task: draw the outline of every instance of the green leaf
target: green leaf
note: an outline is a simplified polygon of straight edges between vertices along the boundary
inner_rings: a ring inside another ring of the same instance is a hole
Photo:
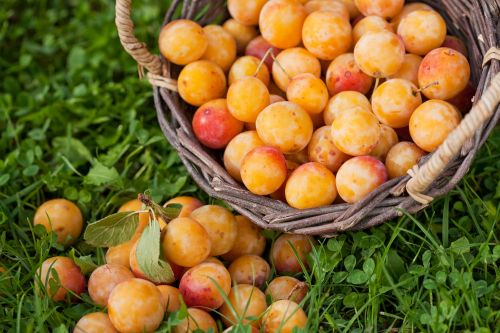
[[[122,188],[123,183],[121,178],[117,170],[113,167],[107,167],[97,161],[90,170],[88,174],[84,178],[84,184],[100,186],[103,185],[107,186],[116,185]]]
[[[334,282],[332,283],[340,283],[345,280],[349,273],[344,271],[342,271],[334,273],[332,281]]]
[[[77,257],[76,253],[74,248],[72,248],[69,253],[69,257],[74,261],[77,266],[79,266],[83,274],[86,275],[90,273],[95,270],[98,266],[98,265],[93,262],[91,255]]]
[[[451,244],[450,248],[452,252],[456,254],[460,254],[469,253],[470,251],[470,244],[468,239],[464,236],[455,241],[451,243]]]
[[[356,264],[356,259],[354,255],[348,255],[344,260],[344,265],[347,271],[351,272],[354,268]]]
[[[424,288],[430,290],[438,288],[436,282],[432,279],[425,279],[423,282],[423,286]]]
[[[363,264],[363,271],[369,275],[371,275],[373,272],[375,268],[375,263],[373,259],[372,258],[368,258]]]
[[[63,136],[65,137],[57,137],[53,139],[52,144],[55,150],[60,154],[66,157],[72,163],[77,166],[83,162],[89,162],[93,160],[92,155],[88,149],[80,140],[70,137]]]
[[[137,264],[146,277],[150,280],[156,283],[172,283],[175,279],[172,269],[168,263],[160,259],[160,240],[161,232],[159,224],[157,221],[152,221],[145,229],[140,237],[136,252]]]
[[[84,236],[85,241],[91,245],[97,247],[109,247],[118,245],[126,242],[130,240],[134,234],[138,226],[139,221],[138,216],[138,212],[118,212],[88,225],[85,231]]]
[[[347,282],[353,284],[357,284],[357,285],[366,283],[368,281],[369,277],[369,275],[363,271],[362,271],[358,269],[354,269],[347,278]]]

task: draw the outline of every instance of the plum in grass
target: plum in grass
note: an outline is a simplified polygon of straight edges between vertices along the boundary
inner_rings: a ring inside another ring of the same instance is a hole
[[[237,48],[237,53],[244,53],[246,47],[249,43],[249,42],[259,35],[255,27],[242,24],[234,19],[229,19],[223,24],[223,28],[232,35],[236,42]]]
[[[295,103],[301,107],[311,115],[320,113],[324,110],[329,98],[328,90],[324,82],[319,78],[309,73],[295,75],[291,81],[286,92],[288,101]]]
[[[255,148],[248,153],[244,158],[241,165],[241,177],[244,184],[250,192],[260,195],[267,195],[272,193],[279,189],[286,179],[287,173],[287,169],[285,157],[277,148],[264,146]]]
[[[271,273],[271,269],[268,263],[262,258],[256,255],[243,255],[232,262],[228,268],[229,273],[230,273],[233,285],[246,284],[253,285],[259,288],[263,286],[268,279]]]
[[[431,10],[417,10],[410,13],[402,19],[398,27],[397,33],[402,39],[405,45],[407,52],[419,55],[425,55],[432,50],[441,46],[445,40],[447,30],[445,21],[438,12]]]
[[[150,220],[150,216],[148,212],[142,212],[138,214],[138,218],[139,222],[136,230],[131,240],[132,243],[139,238],[143,231],[148,225]],[[119,208],[118,212],[134,212],[143,210],[143,203],[137,199],[133,199],[125,203]]]
[[[179,290],[173,286],[165,285],[159,285],[157,287],[161,294],[162,302],[165,308],[167,313],[178,311],[181,307],[182,296]]]
[[[162,55],[171,62],[178,65],[185,65],[200,59],[207,49],[208,41],[206,34],[200,25],[193,21],[184,19],[178,19],[170,22],[162,28],[159,37],[159,48]]]
[[[357,91],[342,91],[337,94],[330,99],[325,110],[323,114],[325,125],[331,125],[336,118],[344,111],[353,112],[359,108],[369,112],[371,112],[371,104],[367,97],[361,93]]]
[[[206,25],[203,29],[207,39],[208,43],[207,47],[201,58],[201,59],[211,61],[220,66],[223,71],[227,72],[236,59],[237,47],[234,37],[222,27],[218,25]]]
[[[259,318],[266,309],[267,307],[265,294],[259,289],[249,284],[240,284],[233,287],[229,293],[228,298],[229,303],[224,303],[220,309],[221,317],[225,325],[228,326],[240,323],[244,325],[251,325],[255,327],[259,327]]]
[[[270,80],[270,74],[267,66],[259,66],[261,60],[256,57],[252,56],[244,56],[237,59],[233,64],[229,72],[228,79],[230,87],[234,82],[249,76],[254,76],[259,79],[268,87]]]
[[[120,244],[109,248],[108,249],[105,256],[106,263],[111,264],[115,264],[130,268],[130,253],[135,241],[132,240],[125,243]]]
[[[235,136],[229,143],[226,147],[224,152],[223,159],[224,165],[229,174],[238,181],[242,181],[241,176],[241,168],[242,162],[247,153],[254,149],[254,148],[264,146],[264,144],[258,135],[256,131],[246,131]]]
[[[272,76],[276,84],[281,90],[286,92],[292,78],[299,74],[309,73],[319,78],[321,73],[321,65],[318,59],[306,49],[299,47],[290,48],[280,52],[276,58],[277,62],[274,63],[272,69]]]
[[[278,276],[271,281],[265,291],[266,296],[269,296],[272,302],[283,300],[288,300],[293,301],[299,304],[306,297],[308,290],[307,284],[293,277],[287,276]]]
[[[227,103],[228,109],[232,116],[238,120],[252,123],[256,121],[257,117],[262,110],[270,104],[270,94],[265,84],[258,78],[251,76],[247,76],[231,84],[228,90],[227,99]]]
[[[210,61],[204,60],[200,60],[187,64],[180,72],[178,79],[178,88],[181,98],[188,103],[194,106],[200,106],[210,101],[224,97],[226,93],[226,78],[224,73],[220,66]]]
[[[186,333],[199,332],[201,331],[206,332],[211,329],[213,333],[219,333],[216,321],[212,317],[209,313],[201,309],[195,308],[187,308],[187,318],[184,319],[177,325],[172,329],[172,333]]]
[[[178,204],[182,206],[180,211],[177,217],[188,217],[192,213],[191,212],[200,207],[204,205],[203,204],[199,199],[193,197],[187,196],[181,196],[170,199],[162,206],[166,207],[169,205]]]
[[[322,164],[332,172],[337,172],[341,165],[351,157],[339,150],[335,145],[332,138],[330,126],[323,126],[315,131],[308,145],[308,154],[310,162],[317,162]]]
[[[287,300],[280,300],[271,304],[266,311],[262,319],[262,325],[264,333],[292,333],[298,328],[304,328],[307,323],[307,316],[303,309],[295,302]]]
[[[93,271],[88,280],[88,294],[95,304],[105,307],[107,304],[109,296],[115,287],[122,282],[134,278],[134,274],[125,266],[113,264],[107,264],[99,267]]]
[[[387,155],[385,163],[387,170],[389,178],[391,179],[399,177],[406,175],[408,170],[418,163],[423,156],[425,156],[426,152],[418,147],[418,146],[411,142],[400,142],[391,148]]]
[[[85,315],[79,319],[74,328],[73,333],[119,333],[112,324],[107,314],[100,312],[94,312]]]
[[[68,298],[73,298],[73,294],[79,295],[84,291],[85,285],[85,278],[80,269],[73,260],[67,257],[59,256],[46,259],[38,270],[37,275],[36,287],[39,288],[43,287],[43,291],[54,301],[62,301]]]
[[[328,67],[326,73],[326,82],[330,95],[335,96],[339,93],[345,91],[356,91],[365,94],[369,92],[373,84],[373,78],[362,71],[356,64],[353,53],[347,53],[340,55],[333,60]]]
[[[288,274],[299,273],[303,272],[301,264],[307,269],[309,267],[307,259],[315,242],[314,238],[309,236],[296,234],[282,234],[276,239],[271,248],[270,255],[270,259],[277,272],[281,274],[285,273]]]
[[[270,49],[272,49],[271,53],[275,58],[281,51],[281,49],[276,47],[272,45],[266,40],[262,36],[258,36],[251,40],[246,47],[245,51],[245,55],[252,56],[264,61],[264,63],[270,72],[272,70],[274,59],[270,56],[264,59],[265,56]]]
[[[239,215],[235,217],[236,219],[237,235],[233,246],[230,251],[220,256],[227,261],[232,261],[243,255],[254,255],[261,256],[264,252],[266,245],[266,240],[262,233],[261,229],[244,216]]]

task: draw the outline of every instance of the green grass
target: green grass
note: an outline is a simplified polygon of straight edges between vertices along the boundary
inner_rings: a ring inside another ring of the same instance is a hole
[[[45,258],[69,252],[60,248],[38,228],[33,228],[30,221],[37,206],[49,198],[63,197],[76,201],[89,222],[116,211],[119,204],[148,189],[155,200],[162,202],[173,195],[188,193],[209,202],[209,198],[199,191],[162,135],[156,122],[150,86],[138,80],[135,63],[122,50],[115,32],[112,1],[36,0],[23,1],[3,0],[0,15],[0,70],[2,76],[0,88],[0,262],[9,272],[0,275],[0,332],[68,332],[82,314],[96,309],[85,294],[79,304],[57,304],[37,295],[33,289],[36,269]],[[304,304],[309,316],[308,332],[421,332],[452,332],[457,331],[500,332],[500,228],[500,132],[498,128],[478,156],[470,172],[455,190],[416,216],[406,216],[371,230],[343,235],[335,239],[321,240],[312,258],[313,271],[304,277],[312,289]],[[155,45],[155,37],[168,1],[146,0],[133,3],[138,35],[150,45]],[[103,263],[103,252],[78,243],[76,256],[91,255],[94,262]],[[165,333],[178,318],[172,316],[162,329]]]

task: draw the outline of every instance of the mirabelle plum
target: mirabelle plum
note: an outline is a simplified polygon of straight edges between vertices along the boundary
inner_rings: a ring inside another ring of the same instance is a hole
[[[224,267],[225,267],[225,266],[221,260],[220,260],[216,257],[209,257],[204,261],[202,262],[207,263],[213,263],[218,264]]]
[[[276,58],[278,63],[274,63],[272,69],[272,75],[275,83],[282,91],[286,91],[289,84],[292,78],[299,74],[310,73],[317,77],[320,77],[321,71],[321,66],[319,60],[307,50],[300,47],[287,49],[279,53]]]
[[[189,333],[202,331],[205,332],[209,331],[211,328],[213,333],[218,333],[218,329],[217,325],[215,321],[210,314],[203,310],[196,308],[187,308],[188,317],[184,319],[177,325],[173,328],[172,333]]]
[[[227,98],[227,103],[229,111],[233,117],[241,121],[248,122],[255,122],[259,113],[270,104],[270,94],[265,84],[258,78],[252,76],[248,76],[231,84],[228,91]]]
[[[257,25],[259,22],[259,15],[261,11],[263,6],[266,4],[267,0],[228,0],[227,3],[228,10],[230,14],[234,19],[242,24],[249,26],[253,25]]]
[[[203,204],[199,199],[193,197],[187,196],[178,196],[180,197],[175,197],[167,201],[163,206],[166,207],[169,205],[174,204],[178,204],[182,205],[181,210],[178,216],[176,217],[189,217],[192,211],[204,205]]]
[[[223,148],[238,134],[243,130],[243,123],[232,115],[228,108],[228,104],[226,99],[217,99],[206,103],[199,107],[193,117],[192,123],[193,131],[198,140],[204,145],[213,149],[219,149]]]
[[[446,35],[446,23],[438,12],[431,10],[418,10],[412,12],[402,19],[398,27],[397,33],[402,39],[408,52],[419,55],[424,55],[432,50],[441,46],[445,39]]]
[[[404,45],[400,38],[395,34],[389,31],[380,31],[378,32],[370,32],[362,36],[354,48],[354,55],[356,63],[362,71],[371,76],[378,78],[388,77],[398,72],[404,61],[405,50]]]
[[[314,208],[331,204],[335,200],[337,193],[335,183],[335,177],[332,172],[323,165],[316,162],[310,162],[302,165],[293,171],[286,183],[285,194],[288,204],[293,207],[299,209],[303,209]]]
[[[225,267],[214,263],[202,263],[188,270],[182,277],[179,285],[179,289],[187,306],[192,307],[200,307],[210,309],[217,309],[224,303],[224,299],[219,290],[223,291],[226,295],[230,292],[231,286],[231,278],[229,273]]]
[[[262,66],[261,65],[259,69],[260,60],[253,56],[244,56],[237,59],[234,63],[230,70],[228,78],[230,85],[241,79],[245,78],[249,76],[254,76],[263,82],[267,86],[270,80],[270,75],[268,70],[266,66]],[[257,73],[257,68],[259,70]]]
[[[131,238],[132,243],[139,238],[145,228],[148,226],[150,219],[149,213],[143,212],[144,213],[139,213],[138,217],[139,223],[133,237]],[[143,210],[143,204],[139,199],[134,199],[125,203],[119,208],[118,212],[130,212],[139,211]]]
[[[365,94],[369,92],[373,83],[373,78],[361,71],[361,69],[356,65],[353,53],[346,53],[335,58],[328,67],[326,74],[326,82],[330,95],[334,96],[339,93],[345,91],[356,91]]]
[[[88,294],[95,304],[105,307],[107,304],[109,296],[114,288],[121,282],[134,278],[134,276],[128,268],[124,266],[113,264],[107,264],[99,267],[93,271],[88,280]]]
[[[204,60],[200,60],[188,64],[183,68],[178,77],[178,87],[179,93],[183,100],[192,105],[196,106],[200,106],[210,101],[224,97],[226,90],[226,78],[222,69],[216,64],[210,61]]]
[[[395,79],[395,78],[407,80],[418,86],[418,74],[419,68],[423,58],[417,55],[411,54],[406,54],[402,65],[398,72],[388,77],[391,79]]]
[[[329,96],[327,88],[324,82],[319,78],[309,73],[295,75],[291,81],[286,92],[288,101],[295,103],[301,107],[310,114],[317,114],[322,112],[328,102]]]
[[[286,203],[285,188],[286,190],[286,183],[290,176],[293,171],[300,166],[300,164],[296,162],[289,160],[286,161],[287,167],[287,176],[285,181],[280,188],[276,191],[270,194],[270,197],[274,199],[279,200]],[[309,162],[307,160],[305,163]]]
[[[394,32],[392,27],[384,18],[377,16],[368,16],[363,18],[358,22],[356,24],[353,28],[352,33],[353,31],[353,44],[356,44],[365,33],[372,32],[387,31]]]
[[[402,10],[404,5],[405,0],[355,0],[354,2],[361,13],[365,16],[376,15],[385,18],[390,18],[394,17],[399,14]]]
[[[266,311],[262,319],[262,326],[265,333],[292,333],[297,328],[302,328],[306,327],[307,321],[307,316],[302,308],[295,302],[287,300],[280,300],[271,304]]]
[[[258,256],[254,255],[243,255],[232,262],[228,268],[234,286],[235,285],[246,284],[253,285],[259,288],[262,287],[269,277],[271,273],[271,269],[268,263],[262,258]]]
[[[157,286],[161,294],[162,302],[165,308],[167,313],[175,312],[179,310],[181,306],[182,295],[178,289],[172,286],[166,285]]]
[[[355,0],[337,0],[340,2],[344,4],[348,10],[351,21],[352,20],[360,16],[361,14],[355,3]]]
[[[469,83],[464,90],[454,97],[446,101],[453,105],[463,114],[464,114],[470,111],[473,105],[473,100],[476,93],[476,89],[469,81]]]
[[[410,120],[409,128],[412,139],[420,148],[428,152],[434,152],[444,141],[450,132],[458,126],[461,120],[461,116],[457,109],[452,105],[444,101],[438,100],[430,100],[425,102],[415,110]]]
[[[397,30],[399,25],[402,19],[412,12],[414,11],[421,10],[432,10],[434,9],[430,6],[424,3],[418,2],[413,2],[415,3],[410,3],[405,5],[400,13],[392,18],[391,22],[396,32]]]
[[[398,143],[398,136],[395,130],[387,125],[381,124],[381,136],[375,148],[370,152],[370,156],[372,156],[384,162],[387,154],[392,147]]]
[[[350,19],[349,11],[345,4],[341,1],[319,0],[313,0],[305,2],[304,6],[307,13],[310,14],[316,11],[331,12],[347,21]]]
[[[61,301],[65,300],[67,295],[71,296],[73,294],[78,295],[82,293],[85,287],[85,278],[78,266],[68,257],[57,256],[46,259],[38,270],[37,273],[40,279],[39,281],[44,288],[44,290],[51,299],[55,301]],[[38,284],[37,287],[41,287]]]
[[[351,109],[351,112],[343,112],[332,122],[332,136],[335,146],[344,153],[353,156],[359,156],[369,154],[375,147],[380,139],[381,133],[379,122],[373,113],[360,108]]]
[[[255,27],[245,25],[240,23],[234,19],[229,19],[224,23],[222,27],[228,32],[232,35],[236,42],[237,48],[237,52],[241,54],[245,52],[245,49],[251,40],[258,36],[258,33]]]
[[[226,326],[234,325],[240,322],[245,325],[252,325],[258,328],[259,324],[259,319],[262,314],[267,309],[266,298],[263,292],[256,287],[248,284],[241,284],[233,287],[228,295],[228,299],[230,304],[224,303],[220,309],[221,316],[222,320]]]
[[[313,130],[313,125],[310,117],[306,111],[296,104],[291,102],[279,102],[270,105],[263,110],[258,116],[256,122],[257,131],[259,136],[265,144],[279,149],[286,154],[290,154],[298,152],[304,149],[310,141]]]
[[[201,59],[211,61],[220,66],[220,67],[225,73],[229,70],[236,58],[237,48],[236,42],[233,36],[222,27],[218,25],[206,25],[203,29],[208,42],[207,48],[201,58]]]
[[[194,219],[185,217],[187,218],[177,218],[171,221],[166,228],[166,232],[162,241],[162,247],[164,255],[169,261],[180,266],[187,267],[192,267],[204,261],[209,256],[211,249],[211,242],[208,234],[204,227]]]
[[[387,155],[385,163],[387,169],[388,175],[390,179],[401,177],[407,174],[407,171],[419,162],[422,157],[426,155],[426,152],[419,148],[418,146],[411,142],[400,142],[391,148]]]
[[[306,296],[308,291],[308,287],[306,283],[302,282],[297,279],[293,277],[287,276],[280,276],[273,279],[269,284],[265,292],[266,296],[269,296],[272,302],[283,300],[289,300],[295,302],[299,304]]]
[[[113,325],[119,332],[127,333],[146,332],[144,333],[154,332],[159,326],[164,317],[165,309],[162,300],[162,295],[158,288],[152,283],[145,280],[134,278],[125,281],[116,286],[109,297],[108,304],[108,311],[109,317]]]
[[[130,254],[133,244],[134,246],[135,239],[130,241],[113,247],[108,248],[105,258],[106,259],[106,263],[110,264],[114,264],[121,265],[127,268],[130,268],[129,259],[130,261]]]
[[[271,94],[270,97],[270,104],[279,103],[277,102],[282,102],[286,101],[282,96],[274,94]]]
[[[244,158],[241,165],[241,177],[243,182],[247,189],[253,193],[260,195],[267,195],[272,193],[279,189],[286,179],[287,171],[286,161],[284,156],[278,149],[271,147],[264,146],[255,148],[248,153]]]
[[[73,203],[65,199],[53,199],[45,202],[39,207],[35,213],[33,220],[33,225],[42,225],[49,232],[55,232],[57,236],[57,242],[66,246],[74,244],[80,235],[83,227],[83,218],[80,209]]]
[[[461,92],[468,84],[470,76],[470,67],[466,58],[459,52],[449,48],[438,48],[428,53],[424,58],[420,66],[418,76],[419,85],[424,95],[430,99],[440,99],[444,100],[452,98]]]
[[[225,149],[223,159],[225,168],[232,177],[241,182],[241,176],[240,172],[243,159],[247,153],[254,149],[254,148],[264,146],[264,144],[258,135],[256,131],[246,131],[235,136],[229,143]]]
[[[332,172],[337,172],[341,165],[350,158],[350,156],[340,151],[333,142],[330,126],[323,126],[315,131],[308,146],[309,161],[320,163],[326,167]]]
[[[342,112],[356,108],[360,108],[369,112],[371,112],[371,105],[369,100],[362,93],[355,91],[342,91],[332,97],[329,101],[323,115],[324,117],[324,121],[326,125],[331,125],[336,118],[339,117]]]
[[[409,81],[401,79],[390,79],[379,86],[372,94],[372,108],[373,112],[379,121],[384,124],[394,128],[399,128],[408,126],[410,118],[414,110],[422,103],[422,99],[417,87]]]
[[[193,211],[190,216],[204,227],[208,234],[211,244],[210,256],[217,256],[228,252],[232,247],[236,238],[237,229],[234,215],[227,209],[223,207],[215,205],[205,205]]]
[[[169,61],[178,65],[185,65],[200,59],[207,49],[208,41],[206,34],[200,25],[193,21],[184,19],[178,19],[170,22],[162,28],[159,37],[159,49],[163,56]]]
[[[247,326],[239,325],[233,325],[224,330],[223,333],[259,333],[260,331],[256,327],[252,326],[250,326],[250,330],[249,332]],[[243,327],[245,327],[244,331],[243,328]]]
[[[261,36],[258,36],[249,42],[245,50],[245,55],[252,56],[262,60],[270,48],[274,49],[270,52],[276,57],[281,51],[281,49],[276,47],[272,45]],[[274,59],[269,55],[264,61],[269,71],[272,70]]]
[[[342,165],[337,173],[337,189],[339,194],[344,201],[348,203],[354,203],[359,201],[372,191],[387,181],[387,172],[383,163],[374,157],[370,156],[359,156],[349,160]]]
[[[234,244],[230,251],[220,256],[227,261],[232,261],[241,256],[247,254],[251,254],[261,256],[264,252],[266,244],[266,238],[261,234],[261,229],[244,216],[239,215],[236,216],[237,234]]]
[[[453,49],[459,52],[465,56],[466,58],[468,55],[467,48],[463,41],[461,40],[457,37],[449,35],[447,35],[441,47],[445,47]]]
[[[264,5],[260,13],[259,22],[259,26],[261,34],[268,42],[274,46],[282,49],[294,47],[300,44],[302,36],[302,27],[307,14],[304,8],[299,2],[286,0],[271,0]]]
[[[349,21],[333,12],[327,11],[317,11],[311,13],[304,22],[302,33],[302,37],[303,43],[307,50],[320,59],[325,60],[333,60],[338,56],[346,52],[351,48],[352,40],[352,29]]]
[[[301,262],[307,270],[309,266],[307,259],[315,242],[314,238],[306,235],[290,234],[282,234],[276,239],[271,248],[270,253],[270,259],[276,270],[279,274],[288,273],[301,273],[302,271]]]
[[[80,318],[75,327],[72,333],[119,333],[114,327],[111,322],[107,314],[100,312],[95,312],[87,314]]]

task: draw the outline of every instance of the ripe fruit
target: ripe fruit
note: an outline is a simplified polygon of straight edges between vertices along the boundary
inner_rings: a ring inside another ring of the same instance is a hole
[[[202,262],[207,263],[213,263],[218,264],[224,267],[225,267],[225,266],[221,260],[220,260],[216,257],[209,257],[204,261]]]
[[[236,217],[237,235],[233,246],[230,251],[220,256],[227,261],[232,261],[241,256],[247,254],[251,254],[259,256],[263,254],[266,244],[266,238],[261,234],[261,229],[244,216],[238,215]]]
[[[403,18],[399,24],[397,32],[404,42],[407,52],[419,55],[424,55],[432,50],[441,46],[445,39],[446,35],[446,23],[438,12],[431,10],[418,10],[410,13]]]
[[[247,153],[254,149],[254,148],[264,146],[264,144],[258,135],[256,131],[246,131],[235,136],[228,144],[225,149],[223,159],[225,168],[232,177],[239,181],[242,181],[240,171],[242,162]]]
[[[444,101],[438,100],[429,100],[416,109],[411,117],[409,126],[412,139],[419,147],[428,152],[434,152],[444,141],[450,132],[458,126],[461,120],[461,116],[454,106]]]
[[[305,148],[309,142],[313,131],[313,125],[310,117],[306,111],[296,104],[291,102],[281,102],[268,105],[258,116],[256,122],[257,131],[259,136],[265,144],[277,148],[286,154],[296,153]]]
[[[325,60],[332,60],[341,54],[345,53],[350,49],[352,42],[352,30],[349,21],[333,12],[327,11],[317,11],[311,13],[304,22],[302,33],[302,37],[303,43],[307,50],[320,59]]]
[[[57,256],[46,259],[38,270],[37,272],[40,279],[40,282],[48,296],[55,301],[61,301],[65,300],[67,295],[77,294],[78,295],[83,292],[85,285],[85,278],[81,272],[80,268],[68,257]]]
[[[467,48],[463,42],[463,41],[456,37],[455,36],[447,35],[441,47],[445,47],[453,49],[459,52],[465,56],[466,58],[468,55]]]
[[[178,78],[178,87],[179,93],[183,100],[192,105],[196,106],[200,106],[215,99],[223,98],[226,92],[226,78],[222,69],[216,64],[210,61],[204,60],[200,60],[188,64],[181,71]]]
[[[313,0],[305,2],[304,6],[307,13],[310,14],[317,11],[326,12],[330,12],[342,18],[347,21],[350,19],[349,12],[345,4],[340,1],[320,0]]]
[[[129,259],[130,261],[130,253],[131,249],[135,242],[131,241],[112,247],[108,248],[105,259],[106,259],[106,263],[111,264],[121,265],[125,267],[130,268]]]
[[[227,209],[223,207],[215,205],[205,205],[195,210],[191,213],[190,217],[200,223],[207,232],[211,243],[211,247],[210,256],[217,256],[228,252],[232,247],[236,238],[236,221],[234,215]]]
[[[353,44],[356,44],[365,33],[372,32],[387,31],[394,32],[392,27],[384,18],[377,16],[368,16],[363,18],[358,22],[356,24],[353,28]]]
[[[217,309],[224,303],[224,299],[220,293],[219,289],[221,290],[227,295],[231,288],[231,278],[229,273],[225,267],[214,263],[202,263],[188,270],[182,277],[179,285],[179,289],[187,306],[192,307],[197,307],[213,309]]]
[[[383,163],[377,159],[371,156],[359,156],[349,160],[342,165],[337,173],[337,189],[340,196],[346,203],[354,203],[359,201],[362,199],[372,191],[387,181],[387,172]]]
[[[353,53],[345,53],[334,59],[328,67],[326,74],[326,82],[330,95],[334,96],[343,91],[356,91],[365,94],[369,92],[373,83],[373,78],[361,71],[361,69],[356,64]]]
[[[391,79],[399,78],[400,79],[404,79],[409,81],[418,86],[418,74],[419,68],[423,58],[417,55],[411,54],[406,54],[402,65],[399,71],[388,77]]]
[[[202,105],[196,112],[193,117],[192,123],[193,131],[198,140],[204,145],[213,149],[219,149],[223,148],[229,143],[231,139],[243,130],[243,123],[234,117],[230,112],[228,108],[226,99],[216,99]]]
[[[161,294],[161,299],[164,306],[166,310],[164,310],[168,313],[174,312],[179,310],[181,306],[182,295],[178,289],[172,286],[166,285],[157,286]]]
[[[310,114],[318,114],[323,111],[328,101],[329,97],[327,88],[324,82],[319,78],[309,73],[305,73],[294,76],[287,89],[287,99],[291,102],[295,103],[301,107]]]
[[[288,273],[302,273],[302,267],[300,263],[307,269],[309,266],[307,260],[308,255],[312,251],[312,247],[315,243],[314,238],[305,235],[291,234],[282,234],[276,239],[271,248],[270,254],[270,258],[276,270],[279,274]]]
[[[237,48],[237,53],[244,53],[246,47],[251,40],[257,37],[258,33],[255,27],[251,26],[244,25],[240,23],[234,19],[229,19],[223,24],[223,28],[232,35],[236,42]]]
[[[123,282],[116,286],[109,297],[108,304],[108,311],[109,317],[114,327],[122,333],[151,332],[155,331],[159,326],[164,316],[165,309],[162,303],[162,295],[156,286],[152,283],[145,280],[134,278]]]
[[[107,264],[99,267],[93,271],[88,280],[88,294],[95,304],[105,307],[107,304],[109,296],[114,288],[123,281],[134,278],[134,276],[130,270],[124,266],[111,264]]]
[[[228,91],[227,98],[227,103],[229,111],[234,118],[244,122],[255,122],[259,113],[270,104],[269,92],[265,84],[258,78],[252,76],[248,76],[231,84]]]
[[[162,28],[159,37],[159,49],[163,56],[169,61],[178,65],[185,65],[200,59],[207,48],[208,44],[207,36],[201,26],[194,21],[183,19],[178,19],[170,22]]]
[[[335,177],[332,172],[323,165],[316,162],[310,162],[302,165],[293,171],[286,183],[285,194],[288,204],[293,207],[299,209],[303,209],[314,208],[328,205],[334,202],[337,195],[335,184]]]
[[[245,55],[253,56],[261,60],[264,58],[269,49],[273,49],[271,53],[276,57],[282,50],[272,45],[261,36],[256,37],[256,38],[249,42],[245,50]],[[274,61],[272,57],[268,56],[264,62],[269,71],[271,71]]]
[[[265,291],[266,296],[269,296],[272,302],[275,302],[281,300],[289,300],[294,302],[298,304],[306,297],[308,291],[308,287],[306,283],[302,282],[297,279],[293,277],[287,276],[279,276],[272,280]]]
[[[394,27],[395,30],[397,31],[399,25],[402,19],[406,17],[406,16],[414,11],[421,10],[432,10],[434,9],[430,6],[424,3],[419,2],[415,2],[413,3],[409,3],[404,6],[402,10],[399,14],[392,18],[391,23]]]
[[[275,83],[282,91],[286,91],[292,78],[299,74],[310,73],[317,77],[320,77],[321,71],[321,66],[319,60],[307,50],[300,47],[287,49],[279,53],[276,58],[278,63],[274,63],[272,69],[272,75]],[[281,0],[285,2],[289,0]]]
[[[75,327],[72,333],[119,333],[114,327],[111,322],[107,314],[100,312],[95,312],[87,314],[80,318]]]
[[[394,74],[399,71],[404,61],[405,50],[404,45],[397,35],[388,31],[381,31],[379,32],[373,32],[363,35],[354,48],[354,55],[356,63],[362,71],[371,76],[378,78],[387,77]]]
[[[164,208],[171,204],[178,204],[182,205],[181,210],[178,216],[176,217],[189,217],[192,211],[204,205],[203,204],[202,202],[196,198],[187,196],[178,196],[180,197],[175,197],[171,199],[164,204]]]
[[[340,151],[335,145],[332,138],[330,126],[323,126],[315,131],[308,146],[308,150],[309,160],[312,162],[316,162],[320,163],[326,167],[332,172],[335,173],[345,161],[349,159],[350,156]]]
[[[263,292],[254,286],[247,284],[241,284],[233,287],[228,295],[228,299],[230,304],[224,303],[220,309],[221,317],[225,325],[228,326],[240,323],[244,325],[252,325],[258,328],[259,324],[259,318],[266,309],[267,305],[265,296]]]
[[[470,111],[473,105],[472,99],[473,100],[476,93],[476,90],[473,85],[469,82],[469,83],[464,90],[454,97],[446,101],[453,105],[463,114],[464,114]]]
[[[383,162],[385,159],[389,151],[394,145],[398,143],[398,137],[396,131],[392,128],[386,125],[381,124],[381,136],[375,148],[370,152],[370,156],[372,156],[378,159]]]
[[[145,228],[148,226],[150,219],[149,213],[144,212],[138,214],[139,223],[136,230],[134,235],[131,240],[133,242],[139,238]],[[125,203],[119,208],[118,212],[130,212],[139,211],[143,210],[143,204],[139,199],[134,199]]]
[[[369,100],[362,93],[355,91],[342,91],[337,94],[330,99],[324,112],[324,121],[326,125],[331,125],[336,118],[343,112],[351,109],[358,108],[358,107],[367,111],[371,113],[371,105]]]
[[[293,47],[299,45],[301,41],[302,27],[307,14],[303,6],[299,3],[295,1],[281,0],[271,0],[264,5],[260,13],[259,22],[259,26],[262,36],[271,44],[276,47],[284,49]]]
[[[355,0],[337,0],[340,2],[344,4],[348,10],[351,21],[352,20],[360,16],[361,14],[355,3]]]
[[[177,218],[168,223],[162,243],[162,247],[164,255],[169,261],[180,266],[187,267],[192,267],[202,262],[209,256],[211,249],[211,242],[208,234],[202,225],[193,219],[189,218]]]
[[[287,101],[284,98],[279,95],[271,94],[270,97],[270,104],[273,104],[278,102],[282,102]]]
[[[391,148],[387,155],[385,163],[390,180],[391,179],[399,177],[406,175],[408,170],[418,163],[420,160],[426,153],[416,145],[410,142],[400,142]]]
[[[271,273],[271,269],[268,263],[262,258],[258,256],[248,254],[250,255],[244,255],[238,258],[232,262],[228,268],[233,284],[234,285],[246,284],[253,285],[259,288],[266,282],[269,277]]]
[[[410,118],[413,112],[422,102],[420,93],[415,85],[409,81],[401,79],[390,79],[379,86],[372,95],[372,109],[374,114],[381,123],[394,128],[399,128],[408,126]]]
[[[214,333],[218,333],[217,325],[215,321],[210,314],[203,310],[195,308],[187,308],[188,317],[182,320],[178,325],[173,328],[172,333],[189,333],[197,331],[197,332],[202,331],[207,332],[210,328]]]
[[[296,328],[301,328],[306,327],[307,321],[307,316],[300,306],[296,302],[285,300],[281,300],[276,302],[275,302],[269,306],[262,319],[262,324],[265,333],[291,333]]]
[[[208,42],[207,47],[201,59],[211,61],[220,66],[224,73],[228,71],[236,58],[237,49],[236,42],[232,35],[219,25],[206,25],[203,29]]]
[[[230,86],[235,82],[246,77],[250,76],[254,76],[260,80],[267,86],[270,80],[270,75],[267,66],[262,66],[261,65],[259,69],[260,59],[253,56],[244,56],[237,59],[234,63],[230,70],[228,78]],[[259,70],[257,73],[257,68]]]
[[[45,202],[39,207],[35,213],[33,220],[33,225],[43,225],[47,232],[54,231],[57,235],[57,242],[65,246],[74,244],[80,235],[82,230],[83,222],[83,218],[80,209],[73,203],[65,199],[53,199]]]
[[[470,67],[468,61],[461,53],[449,48],[438,48],[428,53],[424,58],[420,66],[418,76],[419,85],[424,95],[430,99],[440,99],[444,100],[452,98],[461,92],[468,84],[470,76]]]
[[[228,10],[231,16],[240,23],[248,26],[255,25],[259,24],[259,15],[261,11],[263,6],[266,4],[267,0],[228,0],[227,4]]]
[[[351,109],[351,112],[343,112],[332,122],[332,136],[335,146],[344,153],[353,156],[359,156],[368,154],[376,147],[381,135],[381,131],[379,123],[374,114],[361,108],[354,109],[356,110]]]
[[[241,177],[244,184],[250,192],[260,195],[267,195],[276,191],[284,183],[287,174],[287,170],[285,158],[281,152],[278,149],[271,147],[264,146],[255,148],[248,153],[244,158],[241,165]]]
[[[404,5],[404,0],[355,0],[354,2],[361,13],[365,16],[374,15],[379,16],[385,18],[390,18],[394,17],[399,14],[402,10]]]

